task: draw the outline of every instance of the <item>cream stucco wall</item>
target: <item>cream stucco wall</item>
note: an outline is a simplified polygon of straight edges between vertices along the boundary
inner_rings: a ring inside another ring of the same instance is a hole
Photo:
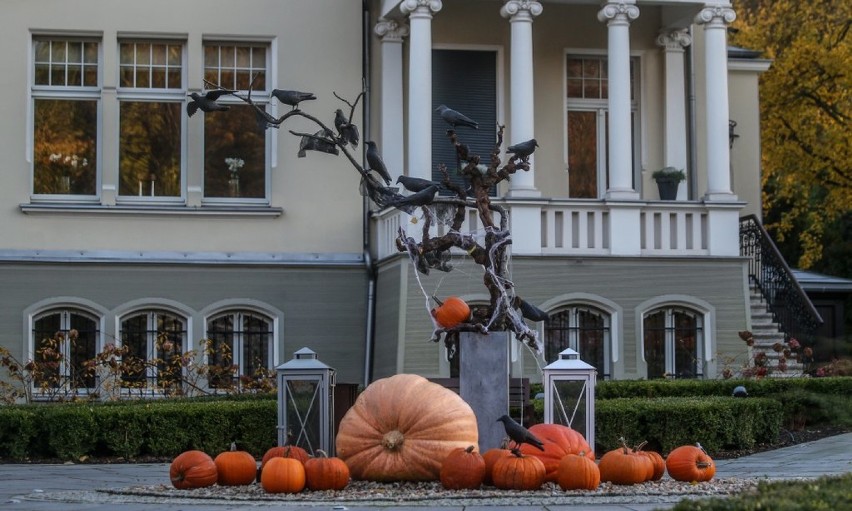
[[[5,205],[0,222],[0,235],[4,249],[37,249],[292,252],[361,252],[362,199],[358,191],[359,176],[345,158],[311,152],[304,160],[296,157],[299,139],[287,133],[289,129],[314,132],[318,128],[304,119],[293,119],[277,130],[270,130],[278,161],[271,171],[270,208],[284,208],[281,216],[240,216],[226,213],[213,217],[195,214],[110,214],[106,207],[85,213],[22,213],[18,205],[30,203],[31,157],[27,150],[31,110],[28,76],[31,68],[31,38],[33,33],[86,34],[101,35],[103,81],[101,135],[103,184],[114,184],[117,179],[117,104],[115,100],[117,37],[127,34],[169,36],[186,42],[187,65],[185,73],[190,91],[202,88],[202,40],[211,36],[271,41],[272,59],[271,87],[311,90],[320,98],[304,108],[331,126],[334,109],[346,106],[334,97],[333,91],[353,101],[362,88],[361,3],[332,0],[247,0],[236,3],[219,0],[150,0],[143,2],[100,0],[15,0],[4,3],[0,26],[3,42],[0,52],[0,86],[5,92],[0,98],[3,115],[0,125],[0,170],[3,174],[0,202]],[[202,113],[187,122],[185,172],[189,188],[202,186]],[[355,120],[361,123],[360,109]]]

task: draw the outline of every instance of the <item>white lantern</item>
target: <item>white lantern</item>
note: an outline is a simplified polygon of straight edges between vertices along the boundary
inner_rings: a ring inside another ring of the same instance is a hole
[[[312,455],[320,448],[330,456],[334,456],[334,426],[332,421],[333,399],[333,388],[335,384],[335,370],[318,360],[315,352],[306,347],[295,352],[292,360],[280,365],[276,368],[278,389],[278,446],[293,445],[303,448]]]
[[[570,348],[560,352],[558,360],[545,367],[543,371],[544,385],[544,422],[565,425],[582,434],[590,446],[594,450],[594,402],[596,378],[596,368],[580,360],[578,352]]]

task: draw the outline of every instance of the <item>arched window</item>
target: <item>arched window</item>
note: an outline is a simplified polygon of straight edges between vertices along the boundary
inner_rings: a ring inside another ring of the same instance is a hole
[[[68,309],[55,309],[40,314],[34,318],[32,334],[33,360],[38,368],[34,380],[35,390],[53,393],[60,388],[70,393],[85,392],[96,387],[96,378],[94,370],[87,363],[95,358],[100,335],[98,319],[80,310]]]
[[[270,377],[272,373],[272,359],[274,351],[274,339],[273,322],[270,318],[252,311],[230,311],[214,316],[207,321],[207,345],[208,364],[211,369],[208,381],[209,387],[218,389],[251,386],[252,382]]]
[[[545,339],[545,357],[548,363],[557,360],[560,352],[568,348],[573,349],[579,353],[580,359],[595,367],[598,373],[605,379],[609,379],[611,375],[610,363],[611,337],[611,319],[609,314],[599,309],[586,305],[572,305],[551,314],[544,327]]]
[[[132,313],[121,320],[119,334],[122,346],[129,351],[123,358],[125,369],[122,376],[123,385],[127,388],[153,390],[157,389],[169,393],[180,393],[183,376],[181,358],[187,347],[186,341],[187,337],[186,320],[170,312],[162,310],[146,310]]]
[[[704,334],[704,314],[682,307],[666,307],[651,311],[644,316],[643,324],[644,340],[644,356],[647,366],[647,379],[668,377],[687,378],[703,378],[703,362],[701,357]]]

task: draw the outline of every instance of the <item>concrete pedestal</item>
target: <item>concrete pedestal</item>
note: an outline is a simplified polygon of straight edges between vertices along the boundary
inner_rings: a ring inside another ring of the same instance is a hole
[[[459,342],[460,370],[459,387],[460,395],[472,408],[477,419],[479,436],[479,449],[481,453],[499,446],[506,434],[502,423],[496,420],[501,416],[509,412],[509,334],[505,332],[496,332],[488,335],[473,333],[461,333]]]

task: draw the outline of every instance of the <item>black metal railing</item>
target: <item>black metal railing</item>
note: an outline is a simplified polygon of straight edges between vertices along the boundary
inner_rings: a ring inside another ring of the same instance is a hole
[[[740,254],[749,259],[749,282],[756,287],[766,301],[775,321],[788,339],[795,338],[808,345],[812,344],[816,332],[823,321],[813,304],[801,287],[778,249],[756,216],[748,215],[740,219]]]

